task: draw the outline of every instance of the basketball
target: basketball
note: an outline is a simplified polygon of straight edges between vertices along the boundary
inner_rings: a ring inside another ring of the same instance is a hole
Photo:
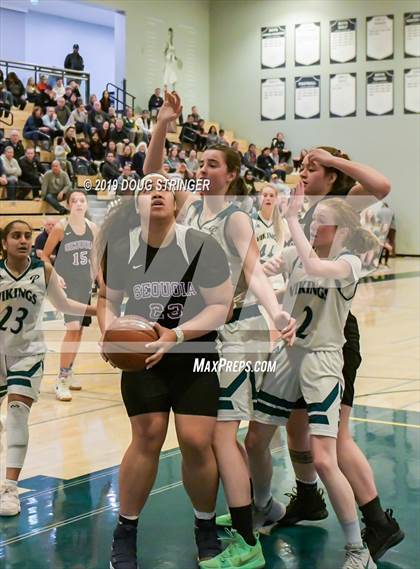
[[[152,352],[146,350],[145,344],[158,340],[158,335],[152,325],[145,319],[139,316],[133,315],[127,315],[115,319],[111,325],[106,331],[103,340],[103,353],[108,359],[110,363],[124,371],[142,371],[145,367],[145,360],[149,357]]]

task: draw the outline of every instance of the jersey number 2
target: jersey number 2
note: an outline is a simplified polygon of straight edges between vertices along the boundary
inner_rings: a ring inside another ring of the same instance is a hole
[[[303,322],[296,332],[297,337],[302,339],[306,338],[307,334],[305,331],[309,325],[312,320],[313,316],[313,312],[311,308],[307,305],[304,309],[304,311],[306,315]]]
[[[23,322],[29,313],[29,312],[26,308],[20,307],[17,311],[15,318],[15,322],[17,323],[17,328],[11,326],[9,327],[10,331],[14,334],[18,334],[22,330],[23,326]],[[13,310],[12,306],[7,306],[5,310],[5,315],[1,318],[0,323],[0,331],[4,331],[7,330],[6,323],[9,319],[12,314]]]

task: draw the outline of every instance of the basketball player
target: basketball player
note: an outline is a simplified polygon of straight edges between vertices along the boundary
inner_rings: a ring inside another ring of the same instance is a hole
[[[59,245],[59,249],[54,267],[60,277],[60,282],[65,289],[68,297],[86,304],[90,302],[90,298],[93,279],[91,263],[91,254],[97,229],[96,225],[86,218],[88,206],[86,193],[79,188],[70,192],[66,197],[70,212],[68,219],[63,219],[54,227],[49,236],[42,254],[42,259],[47,261]],[[64,314],[64,319],[66,330],[63,340],[60,358],[60,370],[55,385],[56,398],[60,401],[72,401],[71,390],[80,390],[81,386],[78,380],[74,377],[72,368],[81,342],[84,327],[90,326],[91,318],[87,316],[82,317]]]
[[[350,311],[344,327],[345,342],[343,349],[344,364],[343,371],[345,386],[342,402],[337,442],[339,465],[352,487],[366,526],[362,533],[375,562],[389,549],[401,541],[405,536],[393,516],[393,510],[382,510],[372,470],[366,458],[352,437],[349,423],[354,396],[354,386],[357,370],[361,362],[358,323]],[[357,210],[366,208],[372,202],[382,199],[390,192],[389,181],[381,174],[369,166],[350,161],[347,155],[334,148],[321,147],[313,150],[304,157],[300,174],[306,196],[310,202],[310,206],[303,219],[306,235],[308,236],[314,210],[320,200],[340,196],[350,196],[349,204]],[[287,508],[287,512],[280,525],[293,525],[302,520],[319,520],[325,518],[328,514],[322,495],[322,490],[318,490],[316,473],[312,461],[309,442],[307,417],[304,402],[300,401],[297,406],[302,408],[294,410],[287,424],[289,452],[296,475],[296,489]],[[278,273],[281,264],[274,260],[271,264],[273,271]]]
[[[213,235],[221,245],[227,255],[235,291],[233,319],[218,330],[220,356],[233,363],[247,361],[265,361],[268,357],[270,337],[267,325],[258,307],[257,302],[261,304],[270,315],[277,329],[281,330],[285,341],[292,343],[294,336],[294,321],[283,311],[261,266],[258,248],[254,235],[250,217],[229,201],[229,196],[244,194],[240,172],[240,158],[237,152],[225,146],[217,145],[203,152],[203,161],[197,175],[197,180],[209,180],[209,190],[203,192],[203,200],[197,200],[186,192],[177,192],[177,201],[185,208],[190,204],[185,217],[187,225]],[[237,433],[241,420],[252,420],[254,401],[259,379],[253,371],[239,373],[230,369],[222,369],[219,374],[221,393],[214,442],[214,446],[220,474],[228,503],[234,531],[228,546],[223,553],[199,564],[202,569],[215,569],[225,567],[265,567],[265,562],[258,536],[253,531],[253,516],[248,469],[245,454],[237,441]],[[161,172],[166,132],[170,123],[175,120],[181,109],[179,96],[166,93],[164,104],[160,110],[144,166],[144,173]],[[268,521],[273,523],[281,518],[285,509],[270,497],[259,511],[254,511],[255,525],[262,525]],[[243,302],[249,287],[257,300],[255,304],[243,308]]]
[[[31,407],[38,398],[43,371],[43,365],[46,349],[40,327],[43,313],[42,307],[48,285],[48,294],[51,301],[58,310],[79,315],[96,313],[96,309],[68,299],[60,287],[57,276],[50,264],[30,257],[32,242],[32,230],[26,222],[18,220],[7,224],[1,233],[0,293],[0,405],[8,394],[8,408],[6,424],[7,453],[6,458],[6,480],[0,489],[0,516],[16,516],[20,511],[17,483],[26,455],[29,439],[28,420]]]
[[[364,547],[351,486],[338,465],[336,443],[340,415],[341,393],[344,388],[342,348],[345,340],[343,331],[361,272],[361,261],[357,255],[377,245],[376,237],[361,227],[359,214],[341,199],[326,200],[316,205],[310,230],[314,249],[305,236],[298,219],[304,196],[303,183],[299,182],[286,213],[294,245],[283,250],[284,268],[289,277],[284,303],[299,322],[294,347],[288,347],[281,341],[271,356],[277,363],[275,372],[266,374],[257,401],[253,435],[261,448],[267,448],[278,425],[286,423],[296,402],[303,396],[307,405],[311,450],[315,467],[325,486],[346,538],[344,569],[375,569],[376,565],[372,559],[368,549]],[[265,483],[261,475],[254,482],[261,492]],[[267,477],[265,492],[270,495],[270,479]],[[253,460],[254,453],[250,452],[251,472]]]
[[[213,238],[201,232],[176,224],[174,193],[156,188],[157,181],[166,178],[152,178],[154,190],[137,192],[135,199],[116,207],[101,228],[99,243],[102,250],[107,242],[103,266],[104,281],[101,285],[98,316],[102,331],[120,312],[124,294],[128,297],[125,314],[139,315],[154,323],[160,340],[149,344],[155,351],[146,361],[146,369],[138,372],[123,372],[121,382],[122,395],[132,429],[132,441],[124,456],[120,470],[120,517],[114,533],[110,566],[114,569],[137,569],[136,541],[138,520],[155,480],[159,462],[159,455],[167,433],[170,409],[175,413],[175,425],[182,456],[183,483],[192,503],[195,515],[195,532],[199,562],[217,555],[221,548],[217,537],[214,508],[218,484],[217,464],[212,447],[219,393],[218,377],[215,371],[194,371],[194,360],[202,357],[211,363],[218,361],[215,341],[217,328],[227,320],[233,293],[227,262],[223,251]],[[127,211],[135,206],[138,212],[137,225],[131,228],[127,227]]]

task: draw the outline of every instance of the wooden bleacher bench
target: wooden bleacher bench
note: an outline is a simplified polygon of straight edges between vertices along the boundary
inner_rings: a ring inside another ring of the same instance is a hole
[[[29,215],[19,214],[2,215],[0,219],[0,228],[4,227],[10,222],[18,219],[23,221],[29,224],[34,230],[38,230],[42,229],[44,221],[46,216],[38,214]],[[49,214],[49,216],[56,217],[59,219],[66,217],[56,213],[54,214]]]
[[[27,222],[34,230],[38,230],[42,229],[44,221],[46,217],[56,217],[60,220],[63,216],[57,213],[57,211],[44,201],[19,200],[15,201],[3,200],[0,203],[0,227],[2,228],[15,219],[20,219]]]
[[[285,180],[287,185],[295,186],[300,180],[300,178],[299,174],[290,174],[286,176],[286,180]]]
[[[97,181],[101,179],[101,177],[98,173],[94,175],[76,175],[76,187],[85,189],[85,185],[87,181],[90,181],[91,185],[91,189],[94,189],[96,185]]]

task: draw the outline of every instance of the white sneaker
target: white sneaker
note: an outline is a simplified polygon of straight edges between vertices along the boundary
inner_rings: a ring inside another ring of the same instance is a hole
[[[72,390],[78,391],[82,389],[82,385],[76,375],[75,377],[73,372],[72,370],[68,378],[69,385],[69,389]]]
[[[279,502],[272,497],[269,501],[265,508],[259,510],[254,504],[253,509],[253,524],[254,530],[259,530],[263,528],[269,529],[281,520],[284,516],[286,512],[286,507],[280,502]]]
[[[20,503],[17,486],[5,483],[0,488],[0,516],[14,516],[20,513],[21,508]]]
[[[341,569],[376,569],[377,567],[370,554],[369,550],[365,547],[354,547],[351,545],[345,545],[345,562]]]
[[[70,392],[69,385],[69,378],[58,376],[56,380],[55,389],[56,396],[57,400],[62,401],[72,401],[72,396]]]

